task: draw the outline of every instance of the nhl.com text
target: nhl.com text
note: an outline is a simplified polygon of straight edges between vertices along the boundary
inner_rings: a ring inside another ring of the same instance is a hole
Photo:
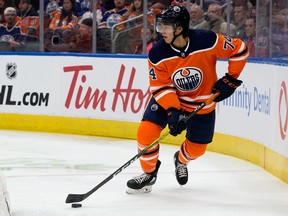
[[[0,105],[4,105],[19,106],[23,105],[26,106],[48,106],[49,100],[49,93],[35,92],[24,92],[21,99],[13,97],[13,90],[14,86],[12,85],[2,85],[0,89]]]

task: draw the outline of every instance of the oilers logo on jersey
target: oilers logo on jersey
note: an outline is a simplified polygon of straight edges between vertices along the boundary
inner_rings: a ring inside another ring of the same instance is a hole
[[[13,42],[15,41],[14,37],[10,35],[6,34],[8,35],[2,35],[0,38],[0,42],[8,43]]]
[[[118,23],[121,17],[121,14],[115,13],[111,14],[107,19],[107,26],[108,28],[112,28],[113,26],[114,25]]]
[[[198,88],[201,84],[203,79],[203,75],[201,70],[197,68],[193,67],[191,68],[182,68],[178,70],[173,74],[172,78],[173,84],[174,82],[175,87],[181,91],[192,91],[198,89]]]

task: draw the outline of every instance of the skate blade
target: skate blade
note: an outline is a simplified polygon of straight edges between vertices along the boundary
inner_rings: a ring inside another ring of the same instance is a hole
[[[139,194],[148,193],[152,191],[152,186],[146,186],[141,189],[137,189],[127,188],[126,193],[129,194]]]

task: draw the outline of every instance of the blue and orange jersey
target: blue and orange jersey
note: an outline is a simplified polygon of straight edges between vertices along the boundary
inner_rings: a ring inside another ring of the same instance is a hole
[[[244,67],[248,58],[249,53],[246,44],[240,39],[236,38],[232,38],[209,31],[203,30],[190,30],[187,45],[182,51],[167,43],[162,39],[158,41],[150,51],[148,62],[149,70],[150,90],[153,96],[160,105],[165,109],[172,107],[179,109],[183,109],[189,112],[193,111],[200,103],[208,99],[211,95],[212,89],[218,79],[216,72],[216,61],[219,59],[228,59],[228,69],[222,73],[225,74],[227,71],[233,78],[238,78]],[[216,103],[214,102],[199,110],[199,114],[203,114],[208,113],[215,109]]]
[[[11,28],[8,28],[7,23],[0,24],[0,42],[10,43],[11,42],[25,42],[25,41],[27,34],[27,29],[26,25],[21,22],[22,21],[17,21],[15,25]]]
[[[123,15],[128,11],[130,7],[129,6],[125,6],[124,8],[118,11],[117,12],[115,8],[107,11],[105,12],[101,21],[98,28],[112,28],[113,25],[117,24],[122,16]]]

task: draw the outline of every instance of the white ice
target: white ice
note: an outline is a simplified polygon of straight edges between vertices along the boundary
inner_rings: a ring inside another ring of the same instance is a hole
[[[7,184],[10,195],[13,216],[110,216],[151,216],[261,216],[288,216],[288,185],[256,165],[232,157],[210,152],[189,164],[189,180],[186,186],[180,187],[177,182],[174,173],[173,154],[179,147],[162,144],[160,150],[160,159],[162,163],[159,172],[157,181],[151,193],[132,195],[126,194],[126,182],[132,177],[141,173],[139,161],[136,161],[82,202],[82,208],[71,208],[71,204],[64,203],[69,193],[85,193],[93,188],[137,154],[135,141],[109,138],[15,131],[0,130],[0,168],[7,178]]]

